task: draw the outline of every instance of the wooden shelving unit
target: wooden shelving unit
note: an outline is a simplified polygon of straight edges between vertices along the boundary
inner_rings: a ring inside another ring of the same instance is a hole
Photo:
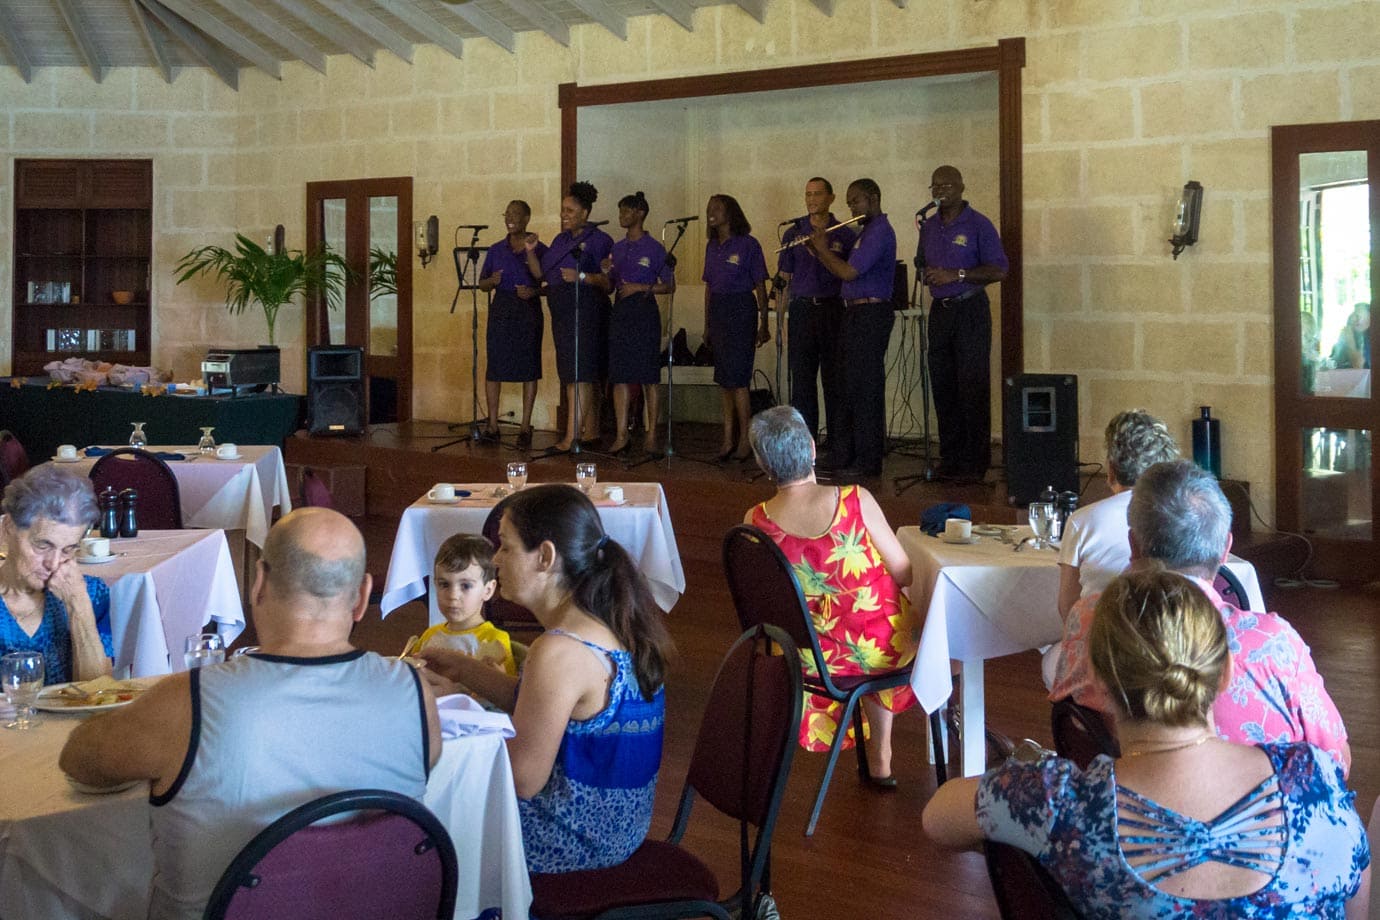
[[[150,274],[152,243],[152,160],[49,160],[15,160],[14,289],[12,372],[16,375],[36,375],[51,361],[74,357],[133,365],[150,364]],[[114,291],[133,291],[133,301],[117,305],[111,296]]]

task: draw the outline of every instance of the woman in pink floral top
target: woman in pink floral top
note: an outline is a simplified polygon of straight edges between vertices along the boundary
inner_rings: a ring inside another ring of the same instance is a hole
[[[758,464],[776,484],[776,495],[748,511],[744,521],[760,529],[778,545],[792,565],[810,609],[831,675],[849,676],[893,670],[913,661],[920,633],[903,588],[911,583],[911,565],[873,496],[859,486],[838,487],[818,485],[813,474],[814,443],[799,413],[791,407],[777,407],[758,414],[751,423],[750,440]],[[869,729],[867,752],[871,775],[881,786],[891,784],[891,727],[893,715],[916,702],[908,686],[864,697],[862,703]],[[800,746],[812,751],[828,751],[838,729],[841,705],[807,692],[799,737]],[[806,673],[812,673],[813,662],[805,661]]]

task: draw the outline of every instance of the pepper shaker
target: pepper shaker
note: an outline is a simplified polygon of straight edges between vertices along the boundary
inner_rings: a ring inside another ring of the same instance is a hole
[[[115,491],[112,487],[108,487],[102,491],[98,497],[100,512],[100,536],[109,539],[113,539],[119,536],[119,519],[117,507],[117,496]]]
[[[133,538],[138,536],[137,509],[138,492],[131,488],[127,488],[119,493],[119,536],[123,538]]]

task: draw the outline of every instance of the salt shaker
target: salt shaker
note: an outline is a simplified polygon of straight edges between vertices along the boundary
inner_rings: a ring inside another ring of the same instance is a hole
[[[117,507],[117,496],[114,488],[108,487],[100,493],[98,498],[100,513],[100,536],[109,539],[113,539],[119,536],[119,519]]]
[[[128,487],[119,493],[119,536],[123,538],[133,538],[138,536],[137,511],[138,491]]]

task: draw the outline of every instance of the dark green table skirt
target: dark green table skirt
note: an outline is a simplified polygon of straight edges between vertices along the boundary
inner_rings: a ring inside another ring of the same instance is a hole
[[[301,396],[285,394],[259,394],[207,397],[147,396],[119,387],[77,392],[70,387],[48,389],[40,377],[14,388],[7,379],[0,378],[0,428],[11,430],[26,449],[32,464],[47,461],[61,444],[69,443],[78,446],[127,444],[133,422],[143,420],[150,445],[195,445],[200,437],[200,427],[213,425],[215,441],[280,446],[299,425],[303,401]]]

